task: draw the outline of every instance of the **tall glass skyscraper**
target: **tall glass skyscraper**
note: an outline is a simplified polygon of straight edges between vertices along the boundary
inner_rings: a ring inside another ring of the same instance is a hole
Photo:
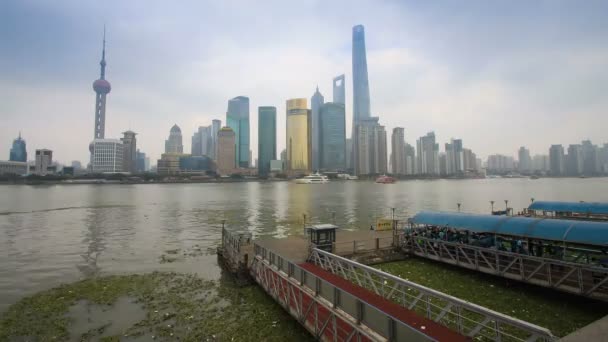
[[[238,96],[228,101],[228,106],[226,123],[228,127],[232,128],[235,133],[236,142],[235,143],[236,160],[235,160],[237,167],[248,168],[250,165],[249,155],[250,151],[250,139],[249,106],[249,98],[244,96]]]
[[[345,76],[343,73],[342,75],[336,76],[333,80],[333,101],[334,103],[338,103],[345,104]]]
[[[336,103],[326,103],[321,106],[320,125],[320,169],[330,171],[344,170],[346,167],[346,152],[345,113],[345,108],[344,104]]]
[[[9,159],[10,161],[27,162],[27,155],[26,144],[25,140],[21,138],[21,134],[20,132],[18,138],[14,139],[10,152]]]
[[[260,176],[267,176],[270,171],[270,160],[276,160],[276,107],[264,106],[258,108],[258,167],[258,172]]]
[[[307,107],[307,100],[304,98],[291,99],[286,102],[287,121],[286,134],[287,142],[286,140],[287,160],[288,170],[309,171],[311,166],[311,148],[310,143],[311,139],[310,128],[311,125],[310,120],[311,114]]]
[[[370,97],[366,56],[365,37],[364,29],[363,25],[357,25],[353,27],[352,46],[352,63],[353,85],[353,122],[357,123],[361,120],[371,118],[370,101]]]
[[[311,99],[311,142],[312,152],[311,150],[312,162],[312,169],[317,171],[320,167],[320,135],[321,127],[320,122],[321,108],[324,103],[324,98],[317,86],[317,88]]]

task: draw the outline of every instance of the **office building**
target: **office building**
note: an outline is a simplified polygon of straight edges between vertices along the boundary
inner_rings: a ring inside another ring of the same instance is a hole
[[[235,136],[236,151],[235,160],[238,167],[247,168],[250,166],[250,133],[249,110],[249,98],[244,96],[238,96],[228,101],[228,108],[226,116],[226,125],[234,130]]]
[[[425,136],[421,137],[417,142],[417,173],[421,175],[430,176],[440,176],[439,161],[439,146],[436,142],[434,132],[430,132]]]
[[[287,150],[285,149],[283,149],[280,154],[280,160],[285,161],[283,162],[287,162]]]
[[[400,127],[393,128],[391,139],[391,166],[392,174],[397,175],[406,175],[406,166],[405,143],[404,128]]]
[[[311,98],[311,128],[310,126],[311,134],[311,166],[312,170],[320,170],[320,161],[321,157],[320,152],[320,136],[321,126],[320,122],[321,108],[324,103],[324,98],[317,87],[315,92]]]
[[[124,172],[137,173],[136,162],[137,153],[136,138],[136,133],[130,130],[123,133],[124,137],[120,139],[123,143],[123,162],[122,171]]]
[[[291,99],[286,101],[286,117],[287,115],[286,130],[287,170],[291,171],[309,171],[311,168],[311,132],[310,128],[311,124],[311,114],[307,107],[307,100],[304,98]]]
[[[532,170],[532,161],[529,150],[523,146],[519,148],[518,155],[518,169],[520,173],[530,173]]]
[[[137,149],[136,154],[136,163],[135,161],[136,168],[136,172],[140,173],[147,172],[148,168],[146,164],[146,160],[147,158],[145,153],[139,151],[141,150]]]
[[[320,162],[318,168],[327,171],[342,171],[346,169],[346,148],[345,115],[345,104],[328,102],[323,104],[320,109],[320,118],[319,123],[320,127],[319,136],[319,148],[318,153]]]
[[[161,158],[157,162],[157,173],[160,175],[165,175],[172,176],[181,174],[180,161],[181,157],[189,157],[189,154],[170,152],[161,154]]]
[[[550,168],[550,172],[552,176],[563,176],[565,173],[565,161],[564,150],[562,145],[551,145],[549,152]]]
[[[75,169],[77,171],[82,169],[82,165],[80,161],[76,160],[75,160],[71,162],[71,167]]]
[[[187,155],[179,157],[179,170],[180,174],[191,174],[213,172],[216,170],[216,166],[214,162],[210,157],[206,156],[196,156]]]
[[[27,153],[26,144],[25,140],[21,138],[21,134],[20,132],[18,138],[14,139],[10,150],[9,157],[9,161],[22,162],[27,162]]]
[[[236,162],[236,151],[237,147],[236,142],[236,135],[233,129],[229,127],[224,127],[219,130],[218,135],[218,144],[217,167],[217,171],[219,174],[226,175],[233,173],[237,167]]]
[[[46,149],[37,149],[35,152],[35,163],[33,173],[37,175],[43,175],[50,174],[54,173],[52,157],[54,153],[50,150]]]
[[[334,77],[333,80],[333,100],[332,102],[341,104],[345,104],[345,76],[344,74]]]
[[[192,141],[191,154],[194,156],[210,156],[214,154],[213,137],[213,126],[199,126],[198,131],[193,134]]]
[[[95,139],[92,143],[91,171],[94,173],[112,173],[123,172],[124,150],[125,145],[121,140],[115,139]]]
[[[212,142],[212,146],[209,152],[209,157],[210,157],[214,160],[215,160],[217,155],[218,137],[218,133],[221,128],[221,120],[217,119],[213,119],[212,122],[211,128]]]
[[[352,139],[346,139],[345,144],[345,148],[346,164],[346,168],[347,170],[351,170],[353,169],[352,160],[353,162],[352,150],[353,142],[352,144]]]
[[[0,161],[0,175],[23,175],[27,174],[28,170],[28,166],[27,162],[13,161]]]
[[[175,124],[171,129],[169,137],[165,142],[165,153],[176,153],[183,154],[183,150],[182,135],[180,127]]]
[[[264,106],[258,108],[258,153],[257,164],[259,176],[267,176],[271,171],[271,161],[277,159],[276,132],[276,107]]]

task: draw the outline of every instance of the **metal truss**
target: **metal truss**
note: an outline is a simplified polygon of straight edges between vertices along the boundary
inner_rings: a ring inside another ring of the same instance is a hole
[[[608,269],[591,265],[513,253],[486,248],[416,236],[403,236],[400,244],[402,249],[407,252],[415,255],[511,279],[551,288],[570,293],[601,300],[608,301]]]
[[[309,261],[336,275],[348,280],[404,307],[445,326],[477,340],[488,341],[553,341],[557,338],[547,329],[535,325],[485,308],[400,278],[387,273],[353,261],[318,249],[312,249]]]

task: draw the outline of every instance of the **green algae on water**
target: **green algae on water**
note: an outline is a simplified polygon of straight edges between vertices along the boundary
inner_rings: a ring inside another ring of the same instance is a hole
[[[229,341],[311,341],[311,336],[269,296],[256,286],[238,287],[228,281],[209,281],[190,275],[158,272],[144,275],[110,276],[85,280],[51,289],[23,299],[10,307],[0,318],[0,341],[23,340],[58,341],[74,340],[79,341],[147,341],[151,340],[212,341],[216,340]],[[98,311],[110,310],[127,299],[129,304],[138,305],[143,312],[138,321],[128,326],[116,326],[121,314],[116,314],[116,319],[108,324],[107,317],[84,328],[70,313],[80,305],[91,305]]]

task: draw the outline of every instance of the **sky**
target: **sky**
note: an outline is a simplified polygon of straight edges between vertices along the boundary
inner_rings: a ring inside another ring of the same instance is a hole
[[[104,23],[107,29],[106,76],[113,88],[107,99],[106,138],[119,138],[128,128],[138,133],[138,147],[149,155],[154,166],[174,123],[182,129],[185,152],[190,152],[191,137],[197,127],[209,125],[214,118],[225,120],[228,99],[241,95],[250,97],[251,142],[254,158],[257,154],[257,106],[277,106],[277,156],[285,146],[285,101],[290,98],[311,97],[317,85],[328,102],[332,96],[332,77],[346,74],[346,131],[349,136],[352,119],[352,75],[351,52],[352,26],[365,25],[372,114],[386,127],[389,143],[393,127],[405,127],[406,142],[415,145],[416,139],[434,130],[441,151],[450,138],[462,138],[465,146],[484,158],[495,153],[516,156],[518,147],[527,146],[533,154],[547,154],[550,144],[573,144],[587,138],[600,145],[608,140],[608,1],[432,1],[291,1],[271,0],[249,1],[161,1],[3,0],[0,11],[0,160],[7,159],[12,141],[21,130],[31,158],[36,148],[52,148],[55,160],[68,164],[73,160],[88,161],[88,146],[93,138],[95,95],[91,84],[98,76]]]

